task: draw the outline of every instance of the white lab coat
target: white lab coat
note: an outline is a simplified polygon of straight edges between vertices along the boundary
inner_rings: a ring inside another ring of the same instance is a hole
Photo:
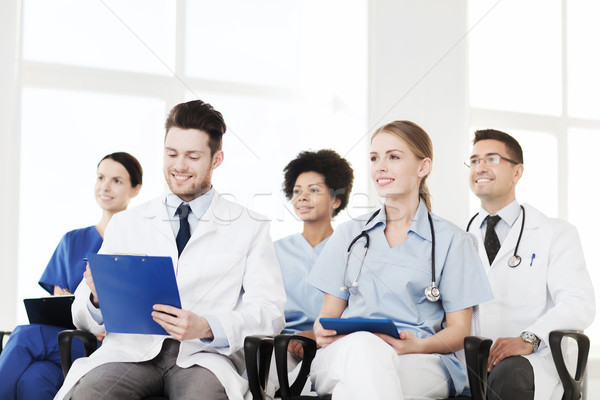
[[[521,226],[522,212],[511,228],[491,266],[488,260],[481,231],[482,216],[477,216],[469,229],[478,239],[478,251],[488,277],[495,299],[480,305],[481,335],[495,340],[500,337],[517,337],[524,331],[531,331],[542,340],[539,350],[526,357],[534,368],[535,400],[561,399],[563,391],[548,345],[549,334],[552,330],[561,329],[583,330],[589,326],[593,320],[595,312],[594,290],[587,270],[579,237],[576,228],[565,221],[547,217],[532,206],[525,204],[525,224],[518,252],[522,259],[519,267],[511,268],[507,264],[514,251]]]
[[[156,256],[171,256],[176,270],[182,307],[199,315],[216,317],[222,324],[230,347],[213,347],[199,340],[188,340],[181,343],[177,363],[182,368],[200,364],[212,371],[224,386],[230,399],[243,399],[248,387],[247,382],[239,375],[243,370],[243,341],[247,335],[272,335],[280,332],[285,324],[283,313],[285,297],[280,271],[269,234],[269,224],[267,219],[223,198],[216,192],[212,202],[179,258],[172,226],[164,204],[164,196],[114,216],[107,227],[103,245],[99,253],[110,254],[117,253],[142,254]],[[108,333],[102,346],[88,358],[77,359],[55,399],[62,399],[80,378],[93,368],[107,362],[138,362],[152,359],[159,353],[162,343],[169,336]],[[74,321],[78,328],[99,334],[105,327],[97,324],[88,311],[86,303],[90,293],[88,286],[82,281],[75,293],[76,298],[72,308]]]

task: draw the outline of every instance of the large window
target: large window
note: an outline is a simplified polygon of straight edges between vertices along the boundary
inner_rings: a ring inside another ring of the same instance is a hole
[[[21,161],[18,298],[43,295],[38,280],[61,236],[69,230],[98,223],[101,213],[93,198],[96,165],[101,157],[113,151],[127,151],[139,158],[144,170],[144,187],[132,206],[157,196],[163,191],[162,164],[163,123],[169,109],[179,102],[199,98],[209,102],[223,113],[229,129],[224,138],[225,162],[215,171],[214,182],[218,191],[266,215],[272,222],[272,238],[277,239],[301,228],[281,193],[282,167],[301,150],[331,148],[343,152],[346,138],[360,136],[366,130],[367,0],[351,2],[277,1],[118,0],[95,1],[83,0],[23,0],[22,22]],[[346,156],[357,169],[364,169],[366,150],[359,146]],[[367,184],[359,172],[355,191],[365,193]],[[19,322],[26,321],[23,308],[19,305]],[[343,6],[343,19],[337,18]]]
[[[600,34],[600,28],[594,18],[600,11],[600,5],[582,0],[552,0],[521,2],[513,0],[497,1],[478,1],[469,1],[469,14],[470,26],[474,26],[469,36],[470,103],[473,129],[484,128],[497,128],[514,134],[524,148],[525,174],[518,187],[517,196],[519,201],[533,204],[549,216],[566,219],[577,227],[583,243],[587,266],[597,290],[600,279],[595,249],[599,219],[594,211],[599,193],[594,178],[599,170],[593,158],[600,141],[600,82],[597,72],[600,67],[600,56],[590,45],[590,39]],[[596,317],[596,322],[587,331],[596,346],[600,337],[600,321]],[[593,354],[597,357],[600,353],[597,346]],[[475,198],[470,207],[477,208]]]

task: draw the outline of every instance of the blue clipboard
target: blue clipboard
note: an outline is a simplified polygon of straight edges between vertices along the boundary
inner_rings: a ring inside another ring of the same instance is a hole
[[[151,313],[154,304],[167,304],[181,309],[181,304],[172,261],[169,257],[95,254],[87,255],[105,326],[106,332],[167,335],[166,331],[152,319]]]
[[[392,320],[384,318],[380,319],[374,318],[320,318],[319,321],[324,328],[334,330],[339,334],[347,334],[359,331],[365,331],[375,333],[382,333],[397,338],[399,338],[397,327]]]

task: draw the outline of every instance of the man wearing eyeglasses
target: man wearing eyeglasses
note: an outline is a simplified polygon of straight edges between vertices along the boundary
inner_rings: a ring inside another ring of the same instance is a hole
[[[594,292],[586,266],[580,241],[576,228],[565,221],[547,217],[529,204],[520,205],[516,200],[515,189],[524,172],[522,148],[516,140],[504,132],[489,129],[476,131],[471,156],[466,165],[470,168],[469,181],[471,189],[481,202],[480,212],[470,221],[467,230],[477,238],[478,250],[496,299],[480,305],[481,334],[493,340],[488,365],[488,399],[537,400],[560,399],[563,392],[548,345],[548,337],[551,330],[564,329],[584,330],[592,323],[595,312]]]

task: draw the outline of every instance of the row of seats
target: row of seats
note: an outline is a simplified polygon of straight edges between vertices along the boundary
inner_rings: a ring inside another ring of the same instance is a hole
[[[273,351],[275,355],[276,368],[280,386],[278,394],[282,400],[329,400],[331,397],[302,396],[301,392],[308,378],[311,363],[316,353],[317,347],[315,341],[304,336],[280,334],[274,337],[252,336],[246,338],[244,348],[249,386],[254,400],[266,400],[266,384],[267,384]],[[563,400],[578,400],[582,398],[582,389],[590,344],[589,338],[581,332],[575,331],[562,330],[550,332],[549,344],[555,365],[564,388]],[[456,397],[452,400],[485,400],[487,387],[487,363],[492,340],[485,338],[470,336],[465,338],[465,354],[469,384],[471,388],[471,397]],[[89,356],[97,348],[97,339],[93,334],[78,330],[66,330],[59,334],[59,347],[63,372],[66,375],[72,364],[71,347],[74,337],[84,342],[85,356]],[[291,385],[288,380],[287,361],[287,348],[290,340],[298,341],[304,347],[304,359],[296,379]],[[571,375],[566,367],[561,344],[564,338],[572,338],[577,344],[577,360],[575,374]]]

